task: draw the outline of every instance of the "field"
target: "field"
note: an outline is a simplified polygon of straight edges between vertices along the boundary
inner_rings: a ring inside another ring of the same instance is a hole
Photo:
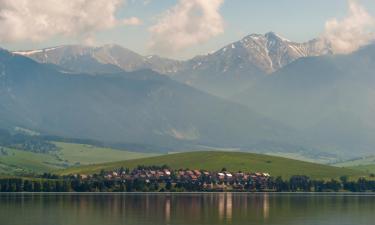
[[[167,165],[174,169],[186,168],[193,169],[200,169],[212,171],[220,171],[223,167],[230,171],[259,172],[266,172],[271,173],[272,176],[281,176],[285,178],[295,175],[306,175],[312,178],[318,179],[337,178],[344,175],[352,177],[358,177],[364,174],[363,172],[349,169],[335,167],[312,163],[289,159],[266,155],[246,153],[230,152],[192,152],[186,153],[172,154],[148,158],[93,165],[85,166],[63,170],[59,173],[64,174],[89,174],[96,173],[103,169],[108,170],[124,167],[129,168],[133,168],[139,165]]]
[[[135,159],[145,157],[155,156],[155,154],[139,153],[106,148],[102,148],[89,145],[66,143],[57,142],[59,143],[55,143],[60,149],[59,151],[47,154],[41,154],[6,148],[4,148],[6,154],[0,153],[0,174],[38,173],[49,172],[59,169],[67,168],[72,166],[87,165],[98,163],[102,163],[125,160]]]

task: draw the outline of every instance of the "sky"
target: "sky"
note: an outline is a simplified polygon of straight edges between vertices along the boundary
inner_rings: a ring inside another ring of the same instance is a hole
[[[271,31],[275,32],[292,41],[304,42],[317,37],[323,37],[329,40],[335,40],[337,51],[345,52],[354,50],[374,38],[373,33],[375,26],[375,0],[219,0],[69,0],[0,0],[0,47],[11,50],[24,50],[44,48],[67,44],[99,45],[116,43],[144,55],[156,54],[171,58],[184,59],[214,51],[251,33],[265,33]]]

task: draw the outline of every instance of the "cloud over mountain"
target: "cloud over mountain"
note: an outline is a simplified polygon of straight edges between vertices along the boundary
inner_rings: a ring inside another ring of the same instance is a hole
[[[365,45],[369,44],[370,42],[375,40],[375,18],[367,12],[368,11],[355,0],[349,0],[349,13],[347,17],[341,20],[335,18],[328,21],[325,26],[325,31],[322,37],[323,41],[327,42],[331,45],[334,52],[339,54],[343,54],[350,53]]]
[[[225,0],[179,0],[178,4],[163,14],[155,25],[150,28],[150,32],[152,33],[152,39],[150,43],[151,49],[161,52],[176,52],[207,41],[214,37],[223,33],[224,31],[224,22],[219,10],[224,1]]]
[[[120,24],[115,17],[115,13],[124,0],[71,0],[67,1],[63,0],[7,0],[0,0],[0,41],[9,43],[23,41],[32,41],[37,42],[60,36],[79,38],[84,40],[91,39],[93,34],[98,31],[112,28]]]

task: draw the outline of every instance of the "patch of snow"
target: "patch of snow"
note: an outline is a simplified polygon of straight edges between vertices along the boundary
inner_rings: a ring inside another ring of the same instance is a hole
[[[33,50],[31,51],[17,51],[12,53],[14,54],[26,56],[34,54],[43,52],[43,50]]]
[[[42,51],[49,52],[47,51],[51,51],[65,47],[63,46],[57,46],[59,47],[54,47],[45,49]]]
[[[11,52],[14,54],[26,56],[28,56],[39,53],[47,52],[62,48],[65,46],[59,46],[57,47],[48,48],[35,50],[25,51],[17,51]]]

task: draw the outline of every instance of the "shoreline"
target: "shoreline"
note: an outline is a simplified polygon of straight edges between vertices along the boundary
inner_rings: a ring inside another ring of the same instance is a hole
[[[146,195],[172,196],[193,195],[229,195],[251,195],[258,196],[256,195],[283,196],[288,196],[286,195],[295,196],[330,196],[371,196],[375,197],[375,192],[252,192],[192,192],[0,192],[0,196],[18,195],[19,196],[23,195],[56,196],[101,196],[99,195],[108,196],[112,195],[123,196],[128,196],[135,195],[133,196]]]

